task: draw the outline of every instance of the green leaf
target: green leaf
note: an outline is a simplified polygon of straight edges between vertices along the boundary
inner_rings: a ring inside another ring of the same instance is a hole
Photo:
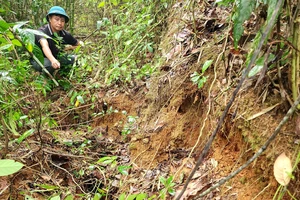
[[[203,76],[198,82],[198,87],[199,89],[203,87],[204,83],[207,81],[207,77]]]
[[[42,32],[38,30],[30,29],[22,29],[23,34],[24,33],[36,35],[42,36],[47,39],[53,39],[51,37]]]
[[[67,196],[64,200],[73,200],[74,198],[72,194],[71,194]]]
[[[101,194],[97,193],[96,192],[93,198],[93,200],[101,200],[99,199],[103,196]]]
[[[19,144],[23,141],[33,133],[34,133],[34,129],[30,129],[28,130],[24,133],[18,138],[17,143]]]
[[[118,0],[110,0],[111,3],[115,6],[117,6],[119,4]]]
[[[124,175],[128,175],[128,171],[126,171],[132,167],[130,166],[118,166],[118,168],[117,168],[120,173]]]
[[[113,162],[113,161],[117,159],[117,156],[114,156],[110,157],[104,157],[100,158],[97,162],[98,163],[108,164]]]
[[[44,63],[44,56],[42,50],[36,45],[34,45],[33,50],[33,52],[32,52],[38,59],[41,63]]]
[[[50,200],[60,200],[60,195],[56,195],[58,196],[51,197]]]
[[[169,185],[171,184],[173,180],[173,176],[170,176],[167,180],[166,182],[168,186]]]
[[[128,196],[126,200],[134,200],[136,198],[137,194],[132,194]]]
[[[192,76],[191,81],[195,84],[197,84],[200,78],[200,75],[195,75],[197,76]]]
[[[7,159],[4,159],[0,160],[0,176],[5,176],[18,172],[24,165],[21,163],[17,162],[13,160]]]
[[[213,61],[214,60],[207,60],[204,64],[202,68],[202,73],[203,73],[208,69],[206,68],[210,67]]]
[[[17,23],[13,28],[14,33],[15,32],[19,29],[24,25],[28,23],[30,21],[27,21],[23,22],[17,22]]]
[[[255,6],[256,2],[257,1],[247,0],[237,0],[237,10],[234,16],[234,24],[233,31],[234,45],[236,49],[238,45],[238,42],[243,34],[244,30],[243,24],[250,16]]]
[[[128,46],[134,41],[130,40],[127,40],[124,44],[127,46]]]
[[[123,31],[120,31],[116,32],[116,34],[114,36],[115,39],[118,40],[121,38]]]
[[[5,30],[9,29],[10,26],[9,25],[6,21],[2,20],[0,20],[0,29],[1,27],[2,31],[7,31]]]
[[[103,8],[105,5],[105,1],[103,1],[98,4],[98,8]]]
[[[123,193],[119,196],[118,200],[125,200],[126,196],[126,195],[127,194]]]
[[[136,200],[143,200],[147,199],[147,194],[143,193],[139,194],[138,194],[136,198]]]
[[[268,0],[268,5],[267,18],[267,22],[269,22],[271,17],[273,13],[276,8],[276,7],[278,0]]]
[[[44,189],[49,190],[55,190],[60,188],[57,186],[45,184],[36,184],[36,186],[37,186]]]
[[[27,50],[31,53],[33,52],[33,44],[29,42],[28,41],[25,45]]]
[[[3,13],[7,11],[1,7],[0,8],[0,13]]]
[[[175,195],[175,190],[173,188],[169,188],[168,191],[169,194],[173,196]]]
[[[161,177],[160,175],[159,180],[163,185],[166,185],[166,179],[162,176]]]
[[[7,45],[0,46],[0,51],[8,49],[13,45],[11,44],[5,44]]]
[[[16,46],[17,46],[21,47],[22,45],[20,41],[16,39],[14,39],[11,41],[13,45],[14,44]]]
[[[84,102],[84,100],[82,96],[80,95],[78,95],[77,98],[78,101],[83,104]]]

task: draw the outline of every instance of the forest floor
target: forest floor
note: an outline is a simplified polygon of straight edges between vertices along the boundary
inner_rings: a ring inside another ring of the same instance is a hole
[[[234,51],[229,32],[227,20],[229,10],[211,5],[201,5],[194,11],[200,20],[193,24],[191,11],[185,10],[181,4],[177,4],[169,18],[161,42],[161,53],[167,60],[158,68],[159,72],[146,80],[136,82],[132,88],[123,85],[100,88],[90,92],[98,95],[97,106],[92,108],[88,105],[81,105],[74,109],[67,108],[70,97],[66,91],[54,89],[49,97],[58,96],[52,103],[53,117],[57,120],[58,128],[42,130],[42,149],[37,136],[32,136],[11,151],[10,157],[26,163],[26,167],[12,177],[1,177],[0,182],[1,199],[25,199],[46,199],[59,194],[61,199],[72,196],[76,199],[88,199],[94,193],[109,195],[100,199],[118,199],[123,192],[125,195],[145,193],[150,197],[155,195],[158,200],[165,186],[159,181],[161,177],[167,178],[173,175],[174,188],[177,194],[182,190],[183,184],[194,166],[208,138],[215,128],[221,115],[240,79],[246,54],[249,50],[246,39],[238,52]],[[218,134],[208,154],[196,173],[182,199],[196,199],[199,194],[246,162],[263,144],[270,136],[284,116],[290,106],[289,102],[281,97],[278,82],[277,71],[273,70],[256,85],[258,77],[249,78],[240,91],[226,118],[225,122]],[[283,128],[277,138],[257,160],[228,182],[202,199],[239,199],[243,200],[254,199],[260,200],[272,199],[279,185],[273,175],[273,165],[277,156],[284,152],[293,160],[299,146],[300,134],[297,128],[297,116],[294,116]],[[203,88],[199,88],[191,82],[190,75],[196,71],[200,72],[203,64],[206,60],[213,60],[213,65],[204,73],[208,78]],[[294,174],[295,178],[287,187],[296,199],[300,199],[300,174],[298,169]],[[288,69],[282,68],[284,88],[288,88]],[[255,32],[257,21],[249,21],[249,36]],[[92,113],[104,111],[105,115],[91,117]],[[129,131],[127,135],[121,135],[125,128]],[[197,28],[198,34],[196,39],[193,27]],[[291,199],[287,194],[283,199]],[[166,199],[173,199],[170,194]]]

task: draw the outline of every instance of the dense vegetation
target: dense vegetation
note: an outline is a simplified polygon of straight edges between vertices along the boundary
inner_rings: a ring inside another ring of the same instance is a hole
[[[37,142],[38,149],[31,150],[38,152],[46,146],[61,142],[57,134],[56,130],[67,130],[84,131],[92,135],[90,122],[100,117],[107,116],[115,112],[120,112],[125,119],[120,123],[121,127],[120,132],[125,142],[127,136],[136,128],[135,124],[138,117],[130,115],[125,111],[119,111],[111,107],[107,107],[105,100],[99,100],[98,90],[105,88],[116,88],[125,92],[135,88],[141,80],[145,82],[152,76],[160,73],[159,68],[164,59],[159,48],[161,37],[168,24],[167,18],[170,11],[177,2],[172,0],[153,1],[149,0],[109,0],[105,1],[83,0],[52,1],[48,0],[2,0],[0,6],[0,88],[0,123],[1,153],[0,168],[7,170],[0,172],[0,176],[8,176],[17,172],[23,167],[21,159],[11,157],[12,153],[21,147],[31,149],[34,145],[29,142],[29,138]],[[267,0],[263,1],[223,0],[213,6],[223,6],[233,10],[227,21],[228,35],[224,36],[224,41],[233,41],[233,51],[235,55],[241,54],[241,43],[252,36],[251,47],[246,57],[243,79],[259,76],[256,84],[266,77],[269,70],[276,70],[280,92],[283,100],[292,106],[294,101],[299,100],[299,54],[300,42],[298,12],[300,2]],[[54,77],[56,80],[37,73],[32,70],[29,60],[33,57],[43,60],[41,52],[34,44],[34,34],[39,34],[34,30],[46,22],[44,17],[50,7],[55,4],[65,8],[71,19],[67,28],[71,32],[85,44],[73,51],[79,56],[77,61],[68,77]],[[94,183],[85,191],[79,186],[82,198],[87,199],[115,198],[124,199],[164,199],[175,194],[175,185],[172,174],[166,177],[159,177],[160,189],[157,194],[151,196],[142,192],[132,194],[128,191],[114,196],[116,184],[112,181],[108,180],[110,184]],[[99,169],[99,174],[106,170],[112,174],[128,175],[132,165],[122,163],[121,159],[117,156],[109,154],[101,157],[95,162],[88,163],[88,167],[74,170],[74,176],[80,178],[89,175],[87,170]],[[73,199],[74,195],[66,190],[60,189],[59,185],[41,183],[37,185],[46,199],[60,199],[64,191],[66,199]],[[212,64],[214,60],[207,60],[203,65],[200,72],[195,71],[190,76],[190,81],[200,89],[204,86],[208,78],[205,73]],[[74,154],[81,156],[92,147],[90,139],[86,139],[79,144],[72,140],[62,142],[67,148],[71,148]],[[54,108],[53,102],[58,98],[51,96],[54,89],[64,92],[68,98],[64,105],[65,111]],[[253,20],[253,13],[261,20],[256,33],[245,36],[244,28],[248,21]],[[191,15],[194,40],[197,42],[197,36],[196,17]],[[69,125],[70,121],[66,121],[62,126],[60,122],[67,116],[66,111],[73,114],[71,122],[76,125]],[[187,2],[187,9],[193,10],[200,2],[194,0]],[[82,112],[86,106],[90,111],[86,120],[75,111]],[[285,184],[279,188],[279,199],[286,191]],[[300,154],[297,155],[293,169],[295,171],[300,159]],[[23,192],[27,199],[34,199],[33,195]],[[281,30],[282,26],[287,31],[283,34]],[[211,1],[205,1],[206,4],[215,4]],[[210,146],[209,142],[206,147],[208,152]],[[294,106],[291,112],[296,111]],[[205,156],[205,151],[200,157]],[[227,114],[225,109],[224,118]]]

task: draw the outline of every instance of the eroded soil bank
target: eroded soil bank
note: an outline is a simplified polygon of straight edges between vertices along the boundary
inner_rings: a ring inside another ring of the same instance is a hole
[[[201,3],[193,10],[186,8],[184,2],[175,4],[167,22],[158,53],[162,55],[162,63],[159,67],[158,72],[146,80],[137,82],[133,87],[119,87],[101,88],[90,92],[97,95],[97,106],[92,108],[88,105],[82,105],[75,109],[68,109],[69,95],[63,91],[52,91],[61,97],[53,102],[53,111],[60,127],[56,130],[47,130],[42,133],[44,144],[41,150],[36,137],[28,138],[27,143],[17,147],[11,156],[21,160],[29,166],[13,177],[1,178],[1,190],[9,183],[11,190],[4,190],[1,198],[6,199],[12,194],[13,199],[24,199],[24,193],[41,200],[55,190],[40,191],[42,183],[58,186],[62,200],[71,193],[78,199],[83,199],[100,188],[102,192],[108,194],[108,199],[117,199],[121,193],[131,194],[145,192],[149,196],[156,195],[155,199],[159,199],[159,193],[164,187],[159,182],[159,177],[174,176],[176,193],[181,192],[182,186],[193,167],[208,138],[213,131],[239,80],[243,67],[247,47],[242,45],[243,51],[234,54],[227,17],[231,11],[226,8],[216,7],[212,4]],[[290,106],[287,100],[281,97],[277,83],[279,81],[275,71],[270,71],[269,78],[264,79],[255,87],[258,76],[247,80],[231,108],[219,133],[202,165],[198,169],[182,199],[192,199],[247,161],[262,145],[272,133]],[[279,185],[273,175],[273,164],[277,156],[284,152],[294,161],[300,137],[295,115],[284,127],[265,153],[247,168],[220,188],[207,195],[204,199],[272,199]],[[199,89],[191,80],[190,75],[196,71],[201,72],[202,66],[208,60],[213,60],[213,63],[204,74],[208,78],[203,88]],[[97,162],[101,157],[115,157],[119,166],[132,166],[128,171],[128,175],[120,174],[114,166]],[[299,169],[294,172],[295,179],[287,186],[296,199],[300,198]],[[289,88],[287,79],[288,69],[282,68],[284,88]],[[131,132],[125,136],[121,134],[125,126]],[[93,113],[103,112],[106,114],[92,117]],[[127,123],[130,116],[137,120]],[[77,194],[86,194],[83,198]],[[287,195],[283,199],[290,199]],[[166,199],[173,199],[171,195]],[[198,29],[195,35],[194,28]],[[251,28],[255,31],[255,25]],[[88,122],[89,128],[85,126]]]

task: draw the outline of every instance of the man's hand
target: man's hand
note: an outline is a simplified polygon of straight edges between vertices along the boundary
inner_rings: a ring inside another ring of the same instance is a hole
[[[80,42],[76,42],[78,43],[72,46],[73,45],[66,45],[64,49],[66,51],[73,50],[77,48],[79,46],[84,46],[84,42],[82,41],[78,41]]]
[[[55,69],[59,69],[60,67],[60,62],[58,60],[54,59],[55,60],[51,61],[52,67]]]

